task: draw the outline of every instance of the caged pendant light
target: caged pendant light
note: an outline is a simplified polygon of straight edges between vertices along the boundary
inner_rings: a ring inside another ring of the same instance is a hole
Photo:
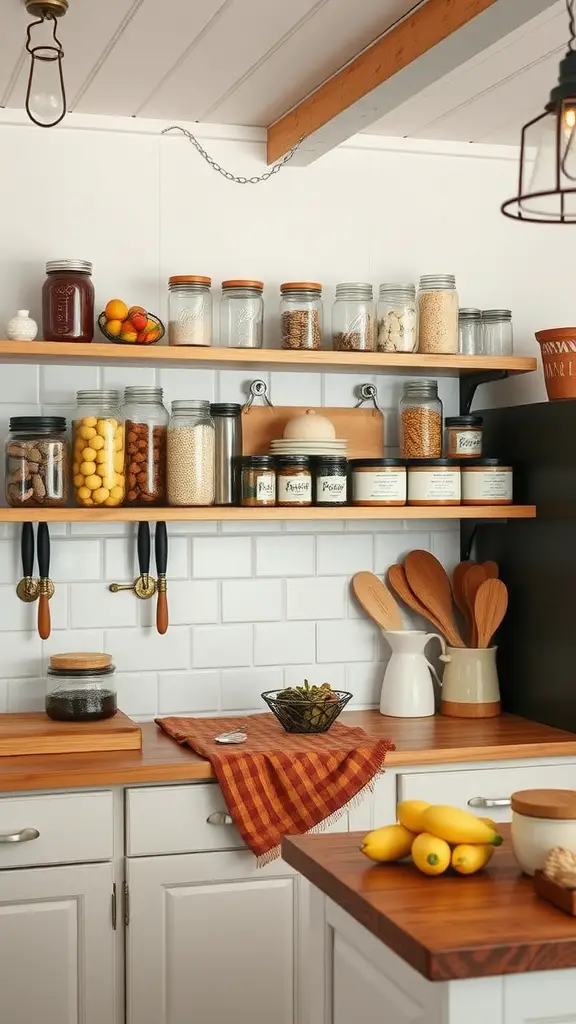
[[[64,51],[56,33],[57,19],[67,12],[69,4],[68,0],[23,0],[28,13],[36,19],[30,23],[27,29],[26,49],[31,58],[25,105],[28,116],[32,122],[41,127],[55,127],[66,115],[66,98],[62,65]],[[33,45],[33,30],[47,22],[52,25],[52,39],[49,43],[39,42]]]
[[[558,83],[552,91],[544,112],[522,128],[518,195],[503,203],[501,210],[505,216],[521,221],[551,224],[576,223],[576,39],[575,0],[566,0],[570,35],[567,54],[560,63]],[[534,161],[528,156],[528,150],[536,147],[536,157]]]

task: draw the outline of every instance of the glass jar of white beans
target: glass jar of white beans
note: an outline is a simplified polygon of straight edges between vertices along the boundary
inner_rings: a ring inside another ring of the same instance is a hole
[[[208,401],[185,400],[172,402],[172,413],[168,427],[167,438],[167,495],[169,506],[211,506],[215,499],[215,424],[210,415],[210,405]]]
[[[428,275],[420,278],[418,297],[418,351],[422,353],[435,354],[458,354],[458,324],[459,302],[454,275]]]

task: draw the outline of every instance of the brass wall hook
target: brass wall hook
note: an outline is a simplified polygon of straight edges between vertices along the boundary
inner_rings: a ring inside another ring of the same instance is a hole
[[[123,584],[113,583],[109,585],[109,590],[113,593],[117,593],[123,591],[132,591],[139,599],[149,599],[155,595],[157,588],[157,583],[154,577],[149,574],[140,574],[132,584]]]

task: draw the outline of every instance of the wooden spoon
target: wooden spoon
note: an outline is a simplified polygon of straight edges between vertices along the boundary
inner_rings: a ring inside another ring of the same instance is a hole
[[[487,577],[485,568],[483,564],[475,564],[470,567],[463,578],[463,592],[468,610],[468,618],[471,625],[470,641],[470,645],[473,649],[478,646],[478,641],[475,614],[475,601],[478,590]]]
[[[470,567],[475,564],[473,561],[462,561],[454,568],[452,576],[452,590],[454,601],[457,607],[466,619],[469,620],[469,610],[464,596],[463,587],[463,580]]]
[[[409,553],[405,559],[405,570],[408,583],[412,591],[425,607],[431,612],[452,647],[465,647],[464,642],[458,630],[454,617],[452,601],[452,591],[449,579],[443,566],[429,551],[416,550]]]
[[[407,581],[405,571],[403,565],[396,564],[389,567],[388,572],[388,580],[393,589],[405,604],[420,615],[424,617],[439,631],[443,633],[443,627],[430,611],[425,607],[411,590]]]
[[[375,574],[368,572],[361,572],[354,575],[352,579],[352,586],[355,596],[366,613],[382,628],[386,630],[403,630],[404,628],[397,602],[384,583]]]
[[[499,567],[497,562],[490,560],[482,563],[485,573],[486,579],[499,577]]]
[[[478,589],[475,600],[475,619],[477,627],[479,648],[487,648],[493,636],[499,627],[506,613],[508,602],[508,593],[506,585],[500,580],[491,578],[483,582]]]

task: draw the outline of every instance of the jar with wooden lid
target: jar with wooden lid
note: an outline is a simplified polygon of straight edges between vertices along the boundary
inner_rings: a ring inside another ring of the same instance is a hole
[[[482,456],[482,443],[483,421],[482,417],[473,415],[464,415],[455,417],[449,417],[445,419],[446,435],[446,454],[448,458],[469,459],[476,459]]]
[[[82,722],[95,721],[112,717],[117,712],[117,694],[114,679],[115,667],[112,663],[111,655],[102,653],[79,652],[51,655],[49,664],[45,704],[46,714],[55,721],[74,722]]]
[[[513,467],[496,458],[469,459],[462,466],[462,504],[469,505],[510,505],[513,500]]]
[[[244,456],[239,460],[240,468],[240,505],[247,507],[267,507],[276,505],[276,473],[274,460],[271,456],[263,455],[255,455],[251,456]]]
[[[314,282],[288,282],[281,285],[280,317],[281,321],[281,344],[283,349],[302,350],[317,350],[322,348],[322,315],[323,311],[322,294],[322,285]]]
[[[407,481],[408,501],[408,506],[446,506],[459,505],[461,501],[461,476],[459,461],[443,458],[441,459],[431,459],[413,460],[408,463],[407,471],[408,477]]]
[[[333,348],[338,351],[373,351],[375,344],[375,333],[373,291],[371,284],[361,283],[344,283],[336,285],[335,300],[332,313],[332,326]]]
[[[212,344],[212,319],[213,315],[211,285],[211,278],[198,275],[176,275],[169,278],[169,312],[168,333],[169,345],[207,347]]]
[[[227,280],[222,282],[222,295],[220,307],[220,345],[224,347],[241,348],[261,348],[263,344],[263,327],[264,319],[263,282],[254,280],[239,280]]]
[[[406,466],[402,460],[391,458],[367,458],[349,460],[352,490],[352,505],[374,507],[387,506],[403,506],[406,502]]]
[[[512,842],[514,854],[519,865],[526,874],[531,875],[543,868],[550,850],[556,847],[561,847],[576,852],[576,790],[535,789],[514,792],[511,797],[512,817]]]
[[[310,460],[308,456],[288,455],[275,458],[277,476],[277,505],[285,507],[303,507],[312,505],[312,475],[310,467]]]
[[[404,385],[403,394],[400,404],[400,454],[403,459],[433,459],[442,457],[442,424],[443,406],[438,394],[438,385],[436,380],[417,379],[408,381]]]

